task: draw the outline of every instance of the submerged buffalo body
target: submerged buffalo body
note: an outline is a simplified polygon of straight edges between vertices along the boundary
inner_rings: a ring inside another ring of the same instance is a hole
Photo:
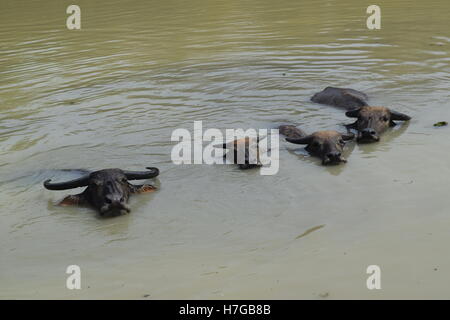
[[[322,104],[330,105],[342,108],[349,110],[368,105],[367,102],[368,98],[366,94],[362,92],[353,89],[345,88],[327,87],[322,91],[314,95],[311,99],[311,101]]]
[[[129,196],[134,193],[150,192],[156,189],[154,186],[148,184],[140,185],[134,185],[128,182],[128,180],[136,180],[153,178],[159,175],[159,169],[151,167],[146,171],[127,171],[119,169],[106,169],[92,172],[80,178],[66,182],[56,183],[51,183],[51,179],[44,182],[45,188],[51,190],[64,190],[82,187],[87,187],[82,193],[68,196],[61,201],[59,205],[90,205],[97,209],[102,216],[107,215],[113,216],[126,212],[130,212],[128,205]]]
[[[286,141],[297,144],[303,144],[308,145],[304,148],[312,155],[318,157],[322,160],[322,165],[337,164],[347,161],[342,155],[346,141],[354,139],[354,135],[351,133],[344,134],[336,131],[319,131],[309,135],[307,135],[301,130],[292,125],[284,125],[279,128],[281,134],[286,135]]]
[[[380,140],[380,135],[390,127],[395,126],[395,121],[409,121],[411,118],[403,113],[397,112],[386,107],[368,106],[367,101],[367,95],[362,92],[353,89],[343,88],[328,87],[315,95],[310,99],[314,102],[335,106],[349,110],[345,113],[348,117],[357,118],[355,122],[345,126],[349,129],[353,129],[357,131],[357,141],[362,143],[367,142],[376,142]]]

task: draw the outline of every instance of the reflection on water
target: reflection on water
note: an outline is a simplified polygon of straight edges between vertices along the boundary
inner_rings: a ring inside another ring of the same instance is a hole
[[[433,128],[435,121],[448,120],[450,41],[448,18],[449,1],[377,1],[382,11],[382,30],[368,31],[365,24],[367,3],[355,0],[281,1],[206,1],[144,0],[76,1],[82,11],[82,31],[68,31],[65,26],[67,1],[1,0],[0,9],[0,177],[1,225],[0,298],[139,298],[148,293],[153,298],[319,298],[324,291],[332,298],[448,297],[445,275],[450,263],[447,252],[448,234],[448,128]],[[301,158],[285,141],[280,143],[280,170],[276,176],[260,176],[257,170],[241,171],[234,166],[172,165],[170,135],[175,128],[191,128],[194,120],[202,120],[205,128],[272,128],[284,122],[299,125],[308,133],[323,129],[344,131],[342,124],[349,121],[341,110],[311,103],[310,96],[328,85],[353,88],[368,93],[370,104],[387,106],[414,117],[409,124],[401,125],[384,134],[380,143],[363,145],[347,144],[348,164],[324,168],[314,157]],[[97,169],[115,167],[140,171],[149,165],[161,168],[159,192],[131,198],[131,214],[113,219],[99,219],[90,208],[63,208],[52,205],[72,191],[49,192],[40,185],[45,178],[63,179],[78,175],[60,169]],[[89,289],[73,292],[64,289],[66,266],[72,264],[80,265]],[[383,290],[376,293],[365,290],[365,271],[368,264],[379,264],[383,273]],[[327,227],[292,241],[300,233],[323,224]],[[433,272],[437,264],[442,273]]]

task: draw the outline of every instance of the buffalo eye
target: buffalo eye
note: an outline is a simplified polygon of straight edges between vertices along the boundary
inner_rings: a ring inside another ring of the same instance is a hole
[[[125,184],[126,183],[129,181],[125,178],[123,178],[122,177],[121,182]]]
[[[101,181],[95,180],[94,180],[90,182],[90,185],[94,187],[97,187],[101,185],[102,184]]]
[[[389,117],[385,116],[383,116],[383,118],[382,116],[380,120],[385,122],[389,121]]]
[[[316,149],[319,148],[320,145],[319,142],[315,141],[312,143],[312,147]]]
[[[338,143],[342,145],[346,144],[345,143],[343,139],[342,138],[338,140]]]

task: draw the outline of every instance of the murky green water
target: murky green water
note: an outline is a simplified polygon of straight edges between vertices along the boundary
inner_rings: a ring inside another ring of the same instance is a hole
[[[450,298],[449,217],[449,128],[433,128],[436,121],[449,120],[450,5],[449,1],[377,1],[382,11],[382,30],[372,32],[366,28],[366,8],[373,2],[356,0],[216,1],[114,1],[1,0],[0,7],[0,298],[133,298],[225,298]],[[274,176],[260,176],[258,171],[238,171],[234,166],[172,165],[170,135],[175,128],[193,129],[193,120],[202,120],[205,128],[265,128],[286,122],[301,124],[307,132],[323,129],[343,129],[341,124],[349,121],[340,110],[310,103],[309,96],[329,85],[350,87],[367,92],[371,105],[386,105],[413,116],[413,121],[386,134],[379,144],[349,146],[349,162],[344,166],[324,167],[292,145],[280,142],[280,172]],[[68,193],[43,190],[42,181],[48,178],[65,179],[74,176],[54,169],[77,168],[95,169],[113,167],[142,170],[147,165],[161,168],[159,192],[131,198],[132,214],[108,220],[98,218],[90,209],[56,207],[54,203]],[[65,25],[67,5],[77,3],[82,9],[82,31],[68,31]],[[82,269],[82,290],[66,290],[66,266],[77,263]],[[373,264],[382,267],[382,290],[366,289],[366,267]]]

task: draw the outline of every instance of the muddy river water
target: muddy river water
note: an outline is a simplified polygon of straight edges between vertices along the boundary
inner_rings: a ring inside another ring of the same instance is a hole
[[[381,30],[368,30],[366,9],[373,1],[302,0],[256,1],[219,0],[112,1],[0,0],[0,298],[126,299],[197,298],[213,299],[240,298],[296,299],[371,298],[450,298],[450,256],[449,127],[433,127],[434,122],[450,120],[450,27],[450,2],[443,0],[417,1],[376,1],[381,9]],[[325,167],[297,146],[280,141],[280,167],[277,175],[261,176],[257,170],[240,171],[234,166],[212,165],[174,165],[171,160],[171,134],[177,127],[192,130],[194,121],[201,120],[205,128],[270,128],[282,123],[300,124],[306,132],[328,129],[344,130],[342,124],[352,121],[340,110],[310,102],[311,95],[329,85],[354,88],[368,93],[371,105],[385,105],[412,116],[412,120],[387,132],[379,143],[347,146],[348,164]],[[110,219],[101,219],[89,208],[57,207],[54,203],[73,191],[47,191],[41,185],[46,178],[61,180],[78,177],[77,172],[68,172],[61,169],[96,169],[116,167],[137,171],[153,165],[161,169],[158,192],[132,197],[130,214]],[[66,29],[66,7],[76,3],[81,9],[81,30]],[[66,267],[78,264],[82,274],[81,290],[66,289]],[[367,266],[376,264],[381,270],[381,290],[367,290]]]

